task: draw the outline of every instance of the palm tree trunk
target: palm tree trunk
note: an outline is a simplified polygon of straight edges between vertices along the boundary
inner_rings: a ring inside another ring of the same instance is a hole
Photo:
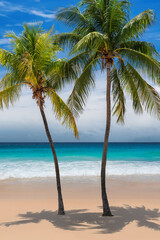
[[[55,166],[56,178],[57,185],[58,197],[58,213],[59,215],[63,215],[65,214],[63,201],[61,189],[60,175],[58,161],[56,153],[52,139],[52,137],[51,137],[47,121],[44,111],[43,105],[41,104],[39,104],[40,111],[41,113],[45,128],[46,134],[48,138],[52,152],[53,154]]]
[[[107,63],[107,81],[106,98],[107,111],[106,122],[106,128],[104,141],[103,152],[101,168],[101,189],[103,208],[103,212],[102,216],[113,216],[110,209],[108,200],[106,192],[106,163],[107,157],[108,143],[110,130],[111,120],[111,99],[110,95],[111,89],[111,77],[110,63]]]

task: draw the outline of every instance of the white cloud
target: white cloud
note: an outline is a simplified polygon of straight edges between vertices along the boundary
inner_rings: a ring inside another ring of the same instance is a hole
[[[15,137],[16,141],[23,139],[23,141],[42,141],[46,140],[43,123],[40,114],[39,110],[35,102],[32,98],[30,90],[29,90],[24,93],[19,102],[16,102],[14,106],[0,113],[0,131],[4,133],[5,128],[8,135],[11,130],[13,137],[12,135],[12,141],[14,141],[14,132],[19,131],[19,139],[17,133]],[[77,122],[78,128],[80,135],[80,141],[103,141],[104,136],[106,113],[105,95],[106,81],[106,76],[97,72],[96,88],[92,92],[87,102],[84,112],[80,117]],[[143,115],[136,115],[133,111],[132,107],[132,103],[127,97],[127,101],[126,108],[127,110],[125,120],[125,125],[116,124],[116,119],[114,116],[112,119],[111,133],[110,137],[110,141],[160,141],[160,121],[146,113],[145,111]],[[55,141],[74,141],[75,139],[73,134],[71,130],[66,129],[66,127],[61,125],[59,121],[55,119],[54,115],[51,109],[51,104],[47,100],[45,110],[51,132],[53,135]],[[66,100],[71,92],[72,87],[68,85],[63,91],[59,93],[62,98]],[[0,136],[0,141],[3,141],[3,136]],[[26,128],[28,136],[26,136]],[[7,131],[7,128],[11,129]]]
[[[6,45],[10,43],[10,39],[8,38],[3,38],[1,39],[0,40],[0,45]]]
[[[20,11],[21,12],[26,12],[26,10],[23,6],[19,5],[15,5],[9,2],[5,1],[1,1],[0,4],[1,8],[1,12],[3,9],[3,11],[8,12]]]
[[[27,22],[26,24],[30,26],[35,26],[43,24],[43,21],[36,21],[38,22],[34,21],[36,22]]]
[[[5,2],[4,1],[0,1],[0,6],[3,7],[5,6]]]
[[[31,14],[42,17],[43,18],[54,19],[55,18],[55,14],[53,13],[46,13],[42,11],[38,10],[31,10],[30,13]]]
[[[147,31],[147,34],[145,36],[146,39],[152,40],[153,38],[154,35],[154,40],[160,40],[160,33],[158,32],[152,32],[150,29],[148,33]]]
[[[34,26],[43,24],[43,21],[33,21],[31,22],[25,22],[26,24],[30,26]],[[22,27],[23,26],[23,22],[22,24],[20,23],[16,23],[18,24],[8,24],[5,26],[10,27],[17,26],[15,27],[19,26],[17,27]]]
[[[7,133],[6,140],[10,141],[9,134],[12,133],[12,141],[45,141],[46,139],[43,123],[40,114],[39,110],[35,102],[32,98],[30,90],[29,90],[24,93],[19,102],[16,102],[14,106],[2,112],[0,110],[0,133],[0,141],[4,140],[5,131]],[[96,88],[91,93],[88,99],[84,112],[77,121],[77,124],[80,135],[80,141],[103,141],[104,137],[106,113],[105,93],[106,85],[106,76],[99,71],[96,75]],[[136,141],[160,141],[160,121],[146,113],[145,111],[143,115],[135,114],[132,107],[132,103],[128,97],[126,99],[126,108],[125,125],[117,124],[116,121],[116,117],[112,117],[112,123],[111,128],[110,141],[127,141],[133,142]],[[75,141],[75,139],[72,131],[61,125],[61,123],[55,118],[51,108],[51,104],[47,100],[45,110],[50,129],[55,141]],[[71,92],[73,86],[67,85],[59,94],[65,102]],[[160,86],[154,86],[156,90],[160,92]]]
[[[1,1],[0,3],[1,11],[6,12],[13,12],[17,11],[26,13],[30,14],[44,18],[49,19],[53,19],[55,18],[55,14],[51,11],[44,11],[36,9],[32,9],[26,8],[21,5],[16,5],[6,1]],[[3,14],[2,14],[2,15],[6,16]]]
[[[6,27],[14,27],[12,26],[20,27],[23,25],[19,23],[16,24],[7,24]]]

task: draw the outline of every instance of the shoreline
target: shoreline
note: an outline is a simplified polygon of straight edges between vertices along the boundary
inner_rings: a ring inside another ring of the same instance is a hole
[[[145,174],[119,175],[107,175],[106,173],[106,180],[120,180],[132,182],[160,182],[160,174]],[[22,183],[29,182],[45,182],[47,183],[55,181],[56,177],[54,176],[51,176],[47,177],[26,177],[18,178],[12,177],[4,179],[0,179],[0,184],[3,183],[5,184],[13,182],[17,183],[20,182],[24,182]],[[79,176],[81,175],[74,176],[76,175],[70,176],[65,176],[61,175],[61,180],[64,181],[69,181],[76,180],[76,181],[80,180],[80,182],[83,181],[91,181],[95,182],[100,181],[100,175],[85,175]]]

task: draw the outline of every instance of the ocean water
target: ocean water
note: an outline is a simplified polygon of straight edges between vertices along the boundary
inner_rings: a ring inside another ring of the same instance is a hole
[[[51,177],[55,175],[53,158],[49,144],[45,143],[0,143],[0,180],[11,178],[23,178],[46,177]],[[115,176],[142,175],[155,175],[160,177],[160,143],[110,143],[108,152],[107,173],[109,175]],[[103,143],[56,143],[55,146],[58,157],[60,168],[61,176],[100,176],[100,169],[103,146]]]

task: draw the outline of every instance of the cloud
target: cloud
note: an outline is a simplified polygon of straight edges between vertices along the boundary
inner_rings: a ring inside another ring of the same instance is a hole
[[[23,94],[19,102],[14,103],[14,107],[10,107],[8,110],[4,109],[4,111],[0,113],[0,141],[45,141],[46,139],[43,123],[36,102],[32,98],[30,89],[27,89]],[[84,112],[77,121],[78,128],[80,135],[80,141],[103,141],[105,128],[106,110],[105,98],[106,76],[97,72],[96,76],[96,88],[92,92],[87,102]],[[125,125],[116,124],[116,118],[112,117],[112,123],[110,141],[160,141],[160,122],[145,112],[143,115],[136,115],[132,109],[132,102],[127,99],[127,105],[126,107],[127,111],[125,121]],[[55,141],[75,141],[73,132],[61,125],[59,121],[55,119],[54,115],[52,111],[50,102],[47,99],[45,106],[45,110],[49,126],[52,134],[53,134]],[[62,99],[66,101],[73,87],[74,86],[68,85],[59,93]]]
[[[8,38],[3,38],[1,39],[0,40],[0,45],[5,45],[10,44],[10,39]]]
[[[42,11],[38,10],[31,10],[30,13],[31,14],[42,17],[43,18],[54,19],[55,18],[55,14],[53,13],[46,13]]]
[[[48,19],[54,19],[55,17],[55,16],[54,12],[50,11],[44,11],[37,9],[31,9],[24,7],[21,5],[15,5],[9,2],[5,1],[0,1],[0,3],[1,11],[6,12],[13,12],[17,11],[19,12],[31,14],[37,16]],[[4,14],[1,15],[5,16]]]
[[[26,24],[30,26],[35,26],[43,24],[43,21],[36,21],[38,22],[34,21],[36,22],[27,22]]]
[[[26,10],[23,6],[19,5],[15,5],[9,2],[5,1],[1,1],[0,3],[1,9],[1,11],[10,12],[18,11],[22,12],[26,12]]]
[[[12,26],[20,27],[23,25],[19,23],[16,24],[7,24],[6,27],[14,27]]]
[[[0,6],[3,7],[5,6],[5,2],[4,1],[0,1]]]
[[[31,22],[23,22],[26,24],[30,26],[35,26],[43,24],[43,21],[33,21]],[[5,26],[10,27],[16,26],[17,27],[22,27],[23,25],[23,23],[19,23],[15,24],[8,24]]]

